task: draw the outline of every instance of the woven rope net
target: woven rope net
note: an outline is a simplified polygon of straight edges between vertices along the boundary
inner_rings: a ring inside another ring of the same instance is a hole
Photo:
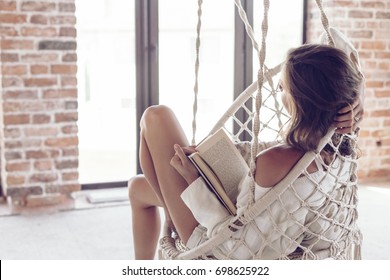
[[[220,223],[210,236],[204,235],[204,240],[194,248],[190,249],[183,245],[174,233],[168,230],[160,242],[160,258],[165,259],[333,259],[359,259],[362,237],[357,224],[357,151],[356,145],[357,135],[345,134],[337,134],[331,129],[323,138],[315,151],[307,152],[292,169],[284,179],[275,186],[262,193],[257,193],[253,177],[249,175],[246,183],[250,188],[247,207],[240,208],[237,214]],[[232,104],[210,132],[212,134],[221,127],[226,127],[248,164],[253,163],[257,153],[282,141],[283,129],[289,121],[289,116],[283,107],[278,92],[280,65],[270,69],[265,66],[262,52],[265,48],[265,40],[266,30],[263,29],[263,44],[259,54],[260,62],[259,80],[253,83]],[[317,0],[328,43],[334,44],[321,3]],[[239,1],[235,1],[247,29],[251,30]],[[240,137],[245,132],[252,137],[251,143],[241,142]],[[307,168],[314,162],[318,170],[312,173]],[[352,149],[346,153],[346,143],[352,143]],[[242,122],[237,116],[243,113],[247,116]],[[264,1],[265,10],[268,10],[269,1]],[[233,123],[240,128],[233,133]],[[257,43],[253,43],[256,50]],[[251,39],[255,42],[253,35]]]

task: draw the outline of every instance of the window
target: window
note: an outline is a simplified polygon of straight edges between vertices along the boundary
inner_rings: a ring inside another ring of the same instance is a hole
[[[126,181],[135,174],[138,156],[137,149],[137,137],[138,121],[144,108],[157,103],[169,105],[175,111],[189,139],[192,139],[192,127],[195,73],[194,74],[197,15],[197,1],[167,0],[97,0],[92,2],[77,0],[76,7],[78,38],[78,59],[80,178],[82,184]],[[196,141],[200,141],[206,135],[232,102],[235,94],[239,93],[256,77],[258,66],[257,55],[251,53],[244,35],[245,31],[240,24],[234,3],[226,0],[203,1],[200,58],[198,108]],[[303,0],[286,1],[274,0],[271,3],[268,39],[267,65],[271,66],[281,61],[287,49],[300,44],[302,40],[302,24]],[[261,7],[262,1],[243,0],[244,7],[253,11],[255,36],[261,38],[257,28],[261,25],[262,14]],[[141,50],[141,55],[135,55],[137,49]]]
[[[190,141],[192,137],[192,110],[194,98],[195,67],[196,49],[197,1],[165,0],[159,2],[159,77],[160,103],[169,105],[176,113]],[[203,12],[202,17],[200,56],[197,126],[196,139],[198,141],[205,137],[233,100],[234,73],[233,69],[234,57],[234,11],[235,7],[233,3],[225,0],[215,0],[211,1],[204,1],[202,8]]]
[[[135,38],[134,1],[124,0],[98,0],[92,1],[76,1],[77,9],[76,9],[78,36],[78,85],[79,107],[79,162],[80,184],[103,182],[108,182],[128,180],[135,173],[136,167],[135,82]]]

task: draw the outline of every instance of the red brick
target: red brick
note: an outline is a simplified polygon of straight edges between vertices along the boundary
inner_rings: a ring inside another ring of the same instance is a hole
[[[51,68],[51,73],[56,74],[76,74],[77,72],[77,65],[72,65],[74,64],[68,65],[64,64],[61,64],[57,65],[52,65]]]
[[[17,115],[5,115],[4,118],[4,124],[7,125],[11,125],[26,124],[30,123],[30,115],[26,114],[21,114]]]
[[[55,173],[38,173],[31,175],[29,178],[29,182],[36,183],[44,183],[53,182],[57,180],[58,179],[58,175]]]
[[[366,81],[366,87],[375,88],[380,88],[384,86],[384,82],[382,81],[377,81],[369,80],[371,81]]]
[[[390,169],[381,168],[379,169],[374,169],[369,171],[367,177],[372,178],[386,178],[390,176]]]
[[[33,54],[29,54],[23,55],[21,57],[21,61],[26,62],[32,62],[36,63],[41,62],[54,62],[58,61],[58,54],[54,53],[47,53],[43,54],[31,53]]]
[[[385,9],[385,3],[384,3],[381,1],[360,1],[361,6],[364,8],[372,8],[381,9]]]
[[[62,138],[56,137],[58,138],[49,138],[45,140],[45,145],[51,147],[66,147],[77,146],[78,144],[78,137],[72,137]]]
[[[22,2],[21,6],[21,10],[24,11],[31,11],[48,12],[55,11],[56,7],[56,4],[51,2],[47,2],[41,1],[43,2],[35,1],[25,1],[27,2]]]
[[[37,91],[33,90],[9,90],[4,92],[4,99],[8,99],[6,100],[13,99],[37,99],[38,97]]]
[[[76,7],[74,3],[59,3],[59,11],[61,12],[65,12],[74,13],[76,11]]]
[[[73,16],[69,15],[70,16],[58,16],[50,17],[50,24],[59,25],[72,25],[76,24],[76,17],[72,15]]]
[[[20,112],[22,107],[22,104],[19,102],[11,102],[5,101],[7,102],[3,102],[3,109],[5,113]]]
[[[375,92],[375,96],[379,98],[385,98],[390,97],[390,89],[388,90],[376,90]]]
[[[378,68],[382,70],[390,70],[390,63],[388,62],[379,62],[378,64]]]
[[[367,130],[363,130],[362,128],[359,132],[359,137],[364,138],[370,136],[370,132]]]
[[[385,138],[387,139],[382,139],[381,142],[382,146],[390,146],[390,138]]]
[[[30,68],[31,74],[47,74],[49,71],[49,67],[46,65],[41,65],[37,64],[39,65],[31,65]]]
[[[77,85],[77,79],[76,77],[68,76],[62,76],[61,79],[61,86],[64,87],[76,87]],[[77,90],[76,93],[77,95]]]
[[[2,68],[2,74],[6,76],[7,75],[14,75],[18,76],[19,75],[23,75],[27,74],[27,66],[25,65],[15,65],[9,66],[3,65]]]
[[[16,2],[14,1],[0,1],[0,11],[15,11],[16,9]]]
[[[368,29],[376,29],[378,28],[380,23],[379,23],[375,21],[368,21],[366,24]]]
[[[62,155],[65,157],[72,156],[77,157],[79,155],[79,151],[77,147],[72,147],[74,148],[63,148],[62,151]]]
[[[57,79],[53,78],[31,78],[29,79],[24,79],[25,86],[28,87],[46,87],[53,86],[57,84]]]
[[[51,116],[50,115],[40,114],[35,114],[37,115],[33,115],[33,123],[36,124],[43,124],[50,123],[51,119]]]
[[[15,187],[7,188],[7,195],[13,197],[24,197],[28,195],[32,195],[33,194],[38,195],[43,193],[42,188],[38,186],[34,186],[32,187]]]
[[[34,163],[34,169],[40,171],[44,171],[53,170],[54,166],[54,164],[52,160],[48,159],[43,159],[41,160],[36,160]]]
[[[75,53],[68,53],[64,55],[63,54],[62,61],[65,62],[76,62],[77,60],[77,54]]]
[[[18,34],[17,30],[13,27],[8,27],[0,26],[0,36],[16,36]]]
[[[23,86],[23,80],[21,78],[17,77],[3,77],[2,80],[2,87],[4,88],[19,87]]]
[[[19,138],[21,135],[21,130],[18,128],[5,128],[4,131],[4,136],[7,138]]]
[[[56,28],[50,27],[43,28],[35,27],[22,27],[21,30],[21,35],[25,36],[38,37],[52,37],[57,36],[57,32]]]
[[[13,163],[7,163],[6,166],[6,171],[10,172],[14,172],[29,171],[31,167],[30,162],[15,162]]]
[[[78,132],[78,128],[77,125],[66,125],[61,128],[62,133],[67,134],[75,134]]]
[[[381,138],[381,139],[385,137],[389,137],[390,135],[390,130],[387,130],[381,129],[379,130],[375,130],[371,132],[371,136],[373,136],[375,138]]]
[[[0,59],[3,63],[6,62],[18,62],[19,60],[19,54],[17,53],[1,53]]]
[[[364,49],[384,50],[386,49],[386,44],[385,42],[377,41],[364,41],[362,42],[361,43],[361,47]]]
[[[390,59],[390,51],[386,52],[376,52],[375,54],[375,58],[384,59]]]
[[[377,12],[376,14],[376,18],[381,19],[390,19],[390,12]]]
[[[9,141],[5,141],[5,148],[10,150],[15,149],[21,148],[22,146],[22,142],[20,141],[11,140]]]
[[[352,30],[353,31],[348,31],[347,35],[351,38],[372,38],[373,36],[373,31],[371,30],[360,30],[356,31]]]
[[[65,101],[65,110],[77,110],[78,106],[78,102],[76,101]]]
[[[68,160],[56,161],[55,166],[56,164],[56,168],[61,170],[66,169],[73,169],[78,168],[78,164],[79,164],[77,159],[73,160]]]
[[[58,134],[58,130],[57,127],[45,127],[39,126],[41,127],[31,127],[25,128],[24,132],[27,137],[44,136],[53,136]]]
[[[30,40],[8,40],[6,39],[1,41],[1,48],[5,50],[11,49],[14,50],[30,50],[34,48],[34,42]]]
[[[26,22],[27,16],[26,15],[16,14],[0,14],[0,23],[9,23],[13,24],[24,23]]]
[[[64,90],[47,90],[43,92],[43,98],[52,99],[60,99],[73,98],[77,98],[77,90],[73,89],[68,89]]]
[[[39,150],[28,150],[30,151],[26,151],[26,158],[29,159],[35,159],[50,158],[51,156],[50,152],[49,151]]]
[[[363,62],[366,58],[367,59],[373,58],[373,52],[369,51],[360,51],[359,54],[361,60],[362,58]]]
[[[60,27],[60,30],[59,35],[62,37],[71,37],[73,38],[77,36],[77,33],[76,28],[72,27]]]
[[[18,160],[22,159],[22,154],[19,152],[10,151],[6,151],[4,154],[6,160],[10,160],[8,161],[14,160]]]
[[[78,120],[78,113],[76,112],[71,112],[67,113],[59,113],[55,114],[55,121],[56,123],[67,122],[74,122]]]
[[[347,8],[354,7],[358,7],[358,3],[356,1],[352,1],[348,0],[349,1],[341,0],[335,0],[330,4],[334,7],[349,7]],[[323,4],[327,3],[326,2],[325,0]]]
[[[25,183],[25,177],[21,175],[7,175],[6,178],[6,182],[7,180],[8,187],[17,185],[21,185]],[[8,189],[7,192],[8,194]]]
[[[37,24],[46,25],[48,22],[48,18],[46,16],[42,15],[32,15],[30,19],[30,23]]]
[[[369,11],[355,10],[351,10],[350,12],[349,10],[348,17],[351,18],[372,18],[373,16],[373,12]]]
[[[66,172],[62,173],[62,180],[65,181],[74,181],[78,180],[79,176],[78,172],[67,172],[65,173]]]
[[[58,193],[66,194],[82,190],[80,184],[63,184],[59,186],[57,186],[51,185],[46,187],[46,192],[49,193],[55,193],[60,192]]]

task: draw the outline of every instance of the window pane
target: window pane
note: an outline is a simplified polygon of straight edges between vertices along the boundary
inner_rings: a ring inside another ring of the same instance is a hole
[[[269,68],[273,68],[284,61],[287,51],[291,48],[296,47],[302,44],[303,18],[303,0],[293,0],[289,1],[281,0],[272,0],[270,4],[268,19],[268,31],[266,41],[266,56],[265,65]],[[271,141],[276,139],[277,133],[271,129],[279,129],[279,120],[275,115],[274,110],[277,106],[282,106],[281,95],[277,96],[277,105],[272,97],[267,98],[267,90],[263,90],[263,99],[264,105],[260,111],[260,118],[262,122],[266,124],[267,129],[264,129],[258,138],[262,141]],[[261,28],[263,17],[263,1],[254,1],[254,32],[259,45],[261,44]],[[254,51],[253,71],[254,77],[252,78],[256,81],[259,67],[259,63],[258,54]],[[285,124],[287,117],[283,114],[280,121]],[[277,75],[274,80],[274,86],[276,86],[280,75]]]
[[[197,1],[165,0],[160,2],[159,7],[159,60],[160,104],[165,104],[173,108],[185,130],[190,141],[192,137],[192,109],[194,97],[193,89],[195,78],[195,61],[196,53],[195,49],[197,17]],[[198,108],[196,141],[200,141],[206,135],[232,102],[233,98],[234,29],[234,5],[231,1],[221,0],[204,1],[203,8],[201,36]]]
[[[282,0],[271,0],[268,18],[268,31],[266,41],[267,47],[266,60],[266,64],[270,69],[283,61],[287,52],[291,48],[296,47],[302,44],[303,20],[303,0],[292,0],[288,1]],[[259,44],[261,43],[261,26],[263,18],[263,1],[258,1],[254,0],[254,30],[256,38]],[[254,52],[254,73],[257,77],[257,72],[259,65],[257,53]]]
[[[119,181],[126,180],[136,172],[135,80],[135,60],[134,1],[124,0],[94,0],[91,7],[91,1],[76,0],[76,5],[78,40],[78,84],[79,106],[79,143],[80,183],[86,183]]]

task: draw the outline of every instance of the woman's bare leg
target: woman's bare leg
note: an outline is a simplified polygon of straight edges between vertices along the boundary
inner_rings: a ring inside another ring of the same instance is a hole
[[[135,256],[136,260],[154,259],[155,254],[160,231],[160,218],[158,206],[162,206],[160,203],[158,198],[153,190],[148,183],[143,175],[139,175],[130,179],[128,183],[129,197],[132,210],[132,220],[133,240]]]
[[[188,146],[189,144],[184,132],[174,114],[168,107],[159,105],[150,107],[144,112],[141,122],[140,161],[142,169],[147,180],[156,193],[169,216],[172,220],[176,230],[185,244],[198,223],[193,216],[191,212],[180,198],[180,195],[187,186],[186,182],[181,176],[170,164],[171,159],[175,153],[173,148],[174,144],[178,144],[182,146]]]

